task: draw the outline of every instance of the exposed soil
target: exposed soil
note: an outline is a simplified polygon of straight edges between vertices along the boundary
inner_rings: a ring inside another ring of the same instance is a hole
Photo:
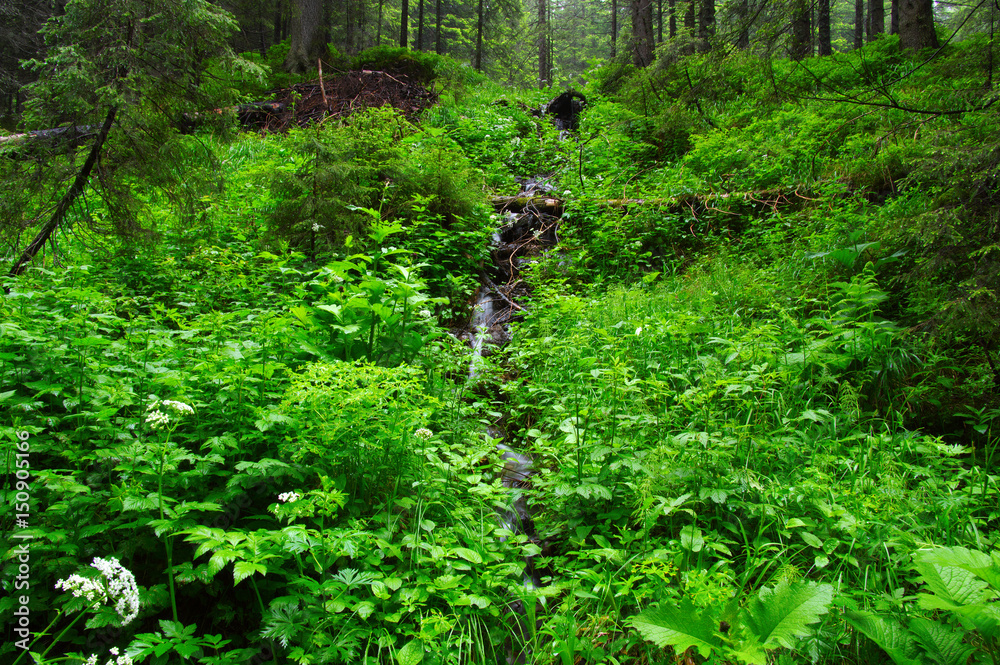
[[[381,71],[360,70],[327,76],[316,80],[275,91],[271,101],[244,105],[239,108],[240,119],[244,126],[267,132],[281,132],[294,125],[303,126],[333,118],[344,117],[357,110],[388,105],[400,110],[405,116],[413,116],[436,102],[438,95],[404,74],[392,74]]]

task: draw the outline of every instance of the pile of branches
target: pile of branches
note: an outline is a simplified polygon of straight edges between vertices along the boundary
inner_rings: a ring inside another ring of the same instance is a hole
[[[436,102],[437,94],[410,80],[406,75],[366,70],[348,72],[325,79],[321,78],[277,91],[273,101],[242,105],[238,111],[243,126],[267,132],[281,132],[294,125],[303,126],[330,118],[344,117],[359,109],[391,105],[410,118]]]

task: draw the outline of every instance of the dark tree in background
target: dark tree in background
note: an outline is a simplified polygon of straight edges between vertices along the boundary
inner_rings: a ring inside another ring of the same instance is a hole
[[[20,114],[23,95],[21,91],[23,86],[34,80],[33,72],[20,66],[20,61],[38,57],[44,45],[38,30],[49,17],[52,9],[49,3],[36,0],[0,0],[0,115],[16,116]]]
[[[855,0],[854,33],[854,39],[853,43],[854,49],[859,49],[863,47],[865,21],[864,0]]]
[[[294,0],[294,6],[291,17],[290,28],[290,49],[283,66],[287,71],[299,73],[317,67],[317,60],[325,56],[328,52],[327,41],[327,34],[323,19],[323,0]]]
[[[715,0],[701,0],[701,4],[699,14],[699,20],[698,47],[701,52],[708,52],[711,48],[711,39],[715,33]]]
[[[899,0],[900,14],[899,27],[900,45],[903,50],[918,50],[926,48],[939,48],[939,43],[935,31],[933,13],[933,0]]]
[[[632,59],[634,64],[639,67],[646,67],[653,62],[653,53],[655,45],[655,38],[653,22],[653,9],[652,0],[632,0],[631,5],[632,29]]]
[[[869,0],[868,5],[868,15],[866,23],[867,40],[869,43],[885,32],[884,7],[883,0]]]
[[[811,6],[808,0],[792,0],[792,35],[789,54],[792,60],[801,60],[812,55],[811,34]]]
[[[823,56],[832,55],[831,31],[830,0],[818,0],[817,17],[817,29],[818,55]]]

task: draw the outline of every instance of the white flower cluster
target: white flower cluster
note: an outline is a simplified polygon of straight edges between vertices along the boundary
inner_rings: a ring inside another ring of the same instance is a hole
[[[433,432],[427,428],[422,427],[417,429],[414,433],[415,436],[423,440],[430,440],[433,436]]]
[[[112,647],[109,651],[113,658],[108,659],[105,665],[133,665],[133,660],[126,654],[119,655],[119,649],[116,647]],[[96,654],[92,654],[83,665],[97,665],[98,661],[98,657]]]
[[[283,502],[292,503],[298,500],[302,496],[298,493],[293,491],[289,492],[282,493],[278,495],[278,501]]]
[[[324,227],[319,224],[315,222],[312,225],[312,231],[315,232],[320,232],[323,228]]]
[[[432,314],[430,310],[426,309],[423,309],[418,312],[419,316],[423,318],[430,318]]]
[[[166,411],[172,411],[180,416],[193,414],[193,408],[187,404],[177,401],[171,400],[153,401],[153,403],[148,407],[146,421],[153,430],[164,428],[170,423],[171,419]]]
[[[85,597],[90,604],[107,602],[109,599],[114,601],[116,610],[122,620],[122,626],[126,625],[137,617],[140,605],[137,586],[133,574],[119,563],[118,558],[103,559],[96,556],[90,565],[99,571],[104,579],[88,578],[75,574],[66,579],[57,581],[55,588],[70,592],[76,597]]]

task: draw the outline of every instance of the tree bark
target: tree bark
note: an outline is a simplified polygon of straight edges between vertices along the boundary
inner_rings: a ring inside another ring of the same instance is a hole
[[[818,0],[817,32],[818,42],[818,55],[823,56],[828,56],[832,54],[830,0]]]
[[[482,68],[483,41],[484,19],[484,0],[478,0],[477,15],[477,28],[476,45],[474,65],[474,70],[481,72]]]
[[[883,0],[868,0],[867,40],[869,42],[873,41],[881,34],[885,33],[884,7]]]
[[[611,58],[613,59],[617,56],[618,16],[618,9],[617,0],[612,0],[611,9]]]
[[[938,48],[939,44],[934,27],[933,12],[933,0],[900,0],[900,22],[899,29],[901,50],[920,50],[926,48]]]
[[[750,45],[750,7],[749,0],[740,0],[737,7],[737,13],[739,24],[739,30],[736,42],[737,48],[744,50],[748,49]]]
[[[676,4],[676,0],[668,0],[668,12],[669,16],[668,23],[668,35],[671,39],[677,36]]]
[[[657,44],[663,44],[663,7],[662,0],[657,0]]]
[[[899,34],[899,0],[891,0],[890,17],[890,35]]]
[[[864,0],[855,0],[855,14],[854,37],[854,49],[856,50],[862,48],[864,35],[864,20],[865,16],[864,9]]]
[[[435,21],[436,19],[435,38],[435,53],[439,55],[443,54],[442,22],[442,0],[436,0],[436,14]]]
[[[408,28],[409,18],[408,14],[409,6],[409,0],[402,0],[401,9],[401,13],[400,36],[399,45],[404,48],[408,47]]]
[[[284,63],[284,69],[289,72],[300,73],[310,70],[317,60],[327,55],[327,45],[323,38],[322,12],[323,0],[294,0],[295,7],[293,11],[290,31],[291,35],[291,43],[289,52]]]
[[[792,60],[799,61],[812,55],[811,40],[811,15],[809,2],[805,0],[795,0],[793,5],[792,32],[792,39],[790,47],[790,56]]]
[[[420,51],[424,51],[424,0],[419,0],[418,19],[418,29],[416,50]]]
[[[631,0],[631,6],[633,37],[632,51],[633,63],[639,67],[645,67],[653,63],[653,56],[654,40],[652,14],[652,0]]]
[[[111,107],[83,166],[76,176],[72,185],[59,202],[52,216],[26,248],[8,274],[12,276],[20,275],[62,223],[68,210],[75,200],[85,189],[91,173],[106,140],[116,115],[117,107]]]
[[[548,46],[547,33],[548,29],[547,20],[547,0],[538,0],[537,8],[538,12],[538,74],[539,88],[542,89],[549,83],[548,78],[549,66],[547,61],[548,53]]]
[[[711,50],[711,39],[715,33],[715,0],[701,0],[701,5],[699,15],[699,42],[698,47],[701,52],[706,53]]]
[[[694,46],[693,41],[696,29],[696,13],[694,0],[686,0],[685,4],[684,23],[684,27],[685,31],[684,36],[688,41],[682,51],[686,54],[690,54],[694,53]]]

